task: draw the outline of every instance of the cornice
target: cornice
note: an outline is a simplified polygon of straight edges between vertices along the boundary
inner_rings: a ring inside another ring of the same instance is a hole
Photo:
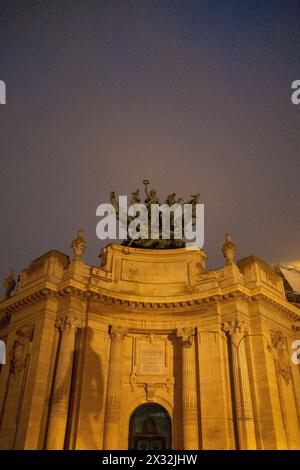
[[[282,314],[288,318],[293,321],[299,321],[300,319],[300,315],[297,310],[299,310],[297,308],[287,302],[285,303],[276,300],[262,293],[260,293],[251,296],[251,300],[252,302],[256,302],[258,301],[269,306],[271,306],[275,308],[281,312]]]
[[[219,293],[186,300],[179,300],[168,301],[159,300],[151,301],[139,299],[132,299],[121,297],[111,296],[103,293],[71,286],[68,286],[58,290],[54,290],[50,288],[43,288],[35,292],[24,296],[16,295],[7,300],[2,308],[0,306],[0,327],[2,328],[9,322],[11,314],[21,308],[49,298],[58,299],[69,296],[85,299],[90,302],[94,301],[99,302],[105,305],[111,305],[120,307],[126,310],[165,310],[163,311],[172,310],[180,311],[187,310],[192,311],[201,309],[205,310],[212,305],[220,305],[237,300],[245,302],[249,304],[253,302],[260,302],[277,309],[284,315],[293,321],[300,321],[300,316],[299,309],[286,302],[273,299],[269,296],[263,293],[253,294],[238,290],[229,291],[223,294]]]
[[[5,314],[0,317],[0,329],[5,328],[6,324],[7,326],[10,320],[11,316],[9,313],[3,313]]]
[[[298,320],[297,323],[293,324],[292,326],[293,330],[297,332],[300,331],[300,320]]]

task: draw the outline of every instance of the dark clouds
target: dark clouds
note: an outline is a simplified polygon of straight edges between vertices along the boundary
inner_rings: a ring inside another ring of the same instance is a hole
[[[206,206],[205,246],[209,265],[213,267],[223,263],[220,249],[225,231],[231,231],[239,249],[239,258],[253,253],[270,262],[300,260],[299,174],[300,166],[300,108],[291,104],[291,81],[300,78],[300,60],[299,3],[295,1],[208,1],[121,1],[50,1],[2,1],[0,9],[0,78],[7,83],[7,106],[0,106],[1,196],[1,277],[13,266],[19,270],[45,251],[54,248],[67,252],[77,229],[83,226],[88,243],[87,261],[96,264],[101,242],[95,238],[96,206],[107,201],[110,189],[122,194],[131,193],[146,176],[162,196],[174,191],[184,196],[200,191]]]

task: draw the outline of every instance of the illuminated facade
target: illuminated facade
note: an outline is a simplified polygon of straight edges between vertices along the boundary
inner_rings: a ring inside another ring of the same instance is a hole
[[[0,302],[0,338],[5,340],[7,347],[7,364],[2,367],[0,377],[0,449],[127,449],[300,449],[300,367],[291,362],[292,342],[300,336],[300,310],[287,301],[282,279],[273,268],[252,255],[234,263],[235,248],[230,240],[222,246],[226,264],[218,270],[205,269],[205,254],[202,250],[175,249],[161,250],[139,249],[112,244],[102,250],[100,267],[86,265],[82,259],[84,244],[82,233],[73,243],[74,259],[54,250],[33,261],[22,273],[15,289],[11,277],[6,283],[6,298]]]

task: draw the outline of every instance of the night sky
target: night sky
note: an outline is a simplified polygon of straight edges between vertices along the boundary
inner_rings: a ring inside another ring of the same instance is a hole
[[[96,238],[96,206],[109,200],[110,189],[119,194],[128,194],[142,186],[142,180],[147,177],[163,199],[172,191],[185,198],[200,191],[205,207],[205,246],[208,256],[208,268],[215,268],[224,264],[220,249],[226,232],[230,232],[238,248],[238,258],[254,254],[271,263],[278,261],[300,265],[300,107],[291,103],[291,82],[300,78],[300,1],[211,0],[153,1],[26,1],[0,0],[0,77],[7,85],[7,105],[0,105],[1,205],[1,250],[0,279],[13,267],[18,272],[40,255],[54,248],[71,255],[70,245],[79,227],[84,229],[88,246],[85,258],[88,263],[99,264],[97,256],[103,243]]]

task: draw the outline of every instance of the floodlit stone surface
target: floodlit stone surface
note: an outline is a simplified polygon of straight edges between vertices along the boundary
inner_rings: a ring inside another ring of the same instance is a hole
[[[111,244],[101,251],[101,267],[89,266],[82,261],[83,245],[73,247],[75,258],[71,262],[68,256],[53,250],[34,261],[21,274],[16,291],[0,302],[0,338],[6,342],[6,364],[1,366],[0,383],[0,449],[128,449],[136,440],[130,431],[131,415],[140,405],[154,403],[161,405],[171,418],[172,449],[300,449],[300,369],[291,360],[291,343],[300,336],[299,326],[300,310],[286,300],[282,279],[274,269],[253,255],[236,263],[225,245],[226,265],[216,270],[206,270],[204,251],[183,249],[157,250],[137,249]]]

